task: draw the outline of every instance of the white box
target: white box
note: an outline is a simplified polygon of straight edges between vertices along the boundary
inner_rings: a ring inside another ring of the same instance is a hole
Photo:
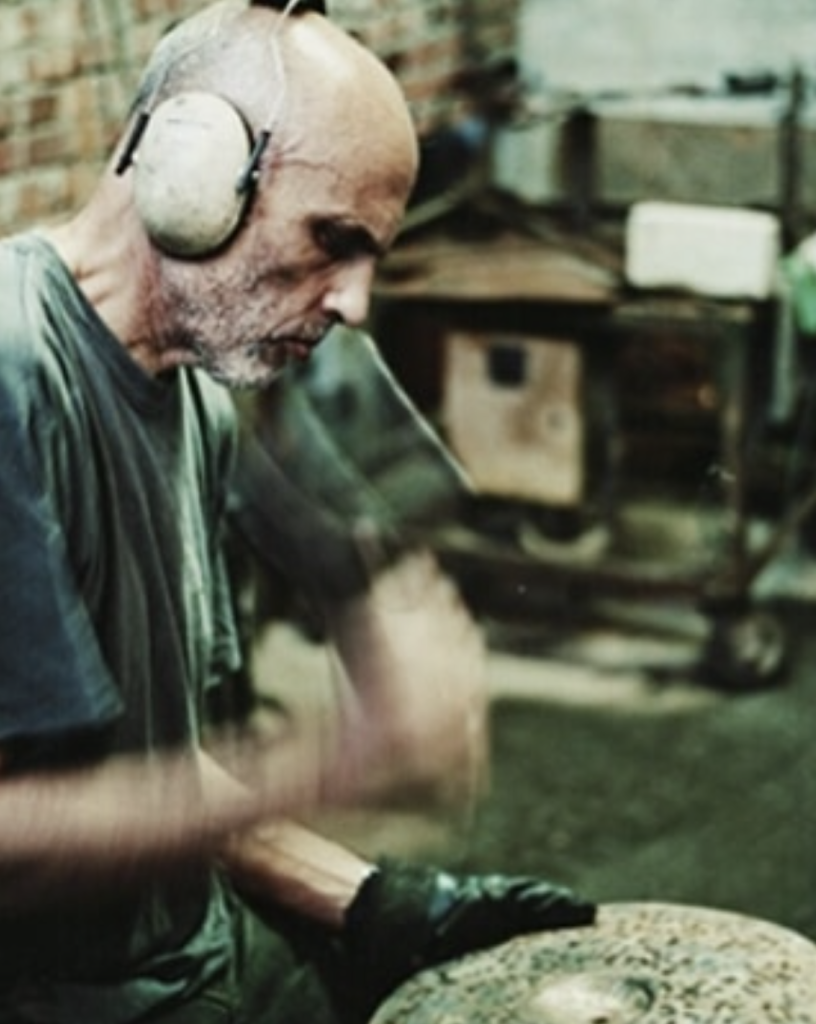
[[[625,269],[628,281],[636,287],[647,289],[680,289],[718,298],[767,299],[773,292],[781,246],[779,220],[772,214],[739,208],[649,201],[633,204],[627,220]]]

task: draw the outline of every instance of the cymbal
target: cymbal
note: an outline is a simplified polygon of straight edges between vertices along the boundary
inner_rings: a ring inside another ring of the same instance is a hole
[[[370,1024],[816,1024],[816,945],[797,933],[766,921],[723,910],[654,902],[602,904],[594,926],[531,934],[422,972],[404,984],[382,1005]]]

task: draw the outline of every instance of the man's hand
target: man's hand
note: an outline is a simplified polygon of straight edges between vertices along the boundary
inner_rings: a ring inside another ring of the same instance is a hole
[[[464,806],[478,794],[485,776],[487,747],[487,665],[482,635],[452,580],[445,575],[430,552],[419,551],[406,553],[395,565],[380,573],[364,596],[335,610],[330,622],[330,637],[338,657],[335,663],[337,692],[344,694],[339,721],[357,735],[356,745],[342,744],[347,758],[357,752],[362,765],[356,770],[366,795],[381,794],[393,787],[418,790],[431,787],[448,803]]]
[[[542,879],[499,875],[474,875],[456,876],[430,868],[386,860],[364,883],[346,913],[344,940],[354,971],[361,1013],[372,1014],[377,1004],[409,976],[426,967],[507,941],[516,935],[550,929],[590,925],[595,919],[596,907],[573,892]]]

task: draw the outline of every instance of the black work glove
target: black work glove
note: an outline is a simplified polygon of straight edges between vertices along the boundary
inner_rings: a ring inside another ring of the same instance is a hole
[[[502,943],[519,934],[592,924],[597,908],[568,889],[538,878],[505,876],[501,874],[456,876],[427,866],[409,865],[396,860],[384,860],[362,885],[347,911],[343,938],[354,974],[355,996],[359,997],[358,1011],[366,1017],[398,985],[419,970],[462,955]]]

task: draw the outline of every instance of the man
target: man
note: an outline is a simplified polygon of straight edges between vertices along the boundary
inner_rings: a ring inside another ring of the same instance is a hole
[[[377,259],[393,239],[416,172],[416,146],[404,102],[383,65],[317,11],[227,0],[180,25],[158,48],[148,67],[131,127],[88,205],[66,225],[9,239],[0,248],[0,439],[0,1021],[28,1022],[245,1021],[290,1024],[364,1020],[388,991],[419,967],[525,930],[589,922],[594,908],[570,893],[531,879],[454,878],[431,868],[372,863],[275,815],[318,800],[348,798],[383,757],[448,741],[473,700],[470,679],[479,666],[478,637],[454,594],[424,557],[400,563],[371,588],[328,603],[329,630],[357,692],[336,744],[320,765],[305,762],[297,748],[218,739],[205,751],[203,710],[208,686],[236,668],[239,657],[221,542],[235,442],[234,411],[224,388],[268,385],[291,360],[305,359],[334,323],[362,323]],[[210,193],[223,173],[233,182],[235,112],[249,137],[238,149],[239,203]]]

